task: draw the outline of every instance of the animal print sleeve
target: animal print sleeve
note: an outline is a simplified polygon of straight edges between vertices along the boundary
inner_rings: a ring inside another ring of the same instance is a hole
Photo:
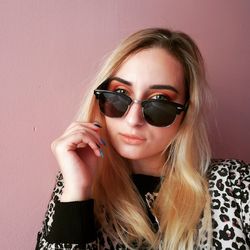
[[[242,189],[241,198],[242,216],[243,228],[246,235],[246,239],[249,247],[250,247],[250,164],[245,164],[243,163],[240,168],[240,171],[242,168],[242,178],[241,183]]]
[[[60,198],[64,186],[63,181],[63,177],[60,171],[59,171],[56,177],[56,184],[52,193],[51,198],[49,202],[41,230],[38,232],[37,239],[36,250],[55,250],[59,249],[64,250],[64,249],[71,250],[76,249],[80,250],[97,249],[96,240],[93,236],[95,234],[94,229],[93,211],[90,211],[91,216],[85,217],[87,218],[84,223],[89,223],[83,231],[78,232],[78,236],[83,232],[88,235],[86,239],[88,239],[84,244],[84,240],[80,242],[70,243],[62,243],[59,242],[58,239],[63,238],[63,235],[67,235],[72,229],[68,229],[63,232],[58,234],[58,233],[62,227],[60,220],[63,216],[63,211],[70,211],[70,214],[66,213],[72,217],[75,224],[78,223],[77,216],[79,216],[79,221],[82,221],[84,212],[91,209],[93,205],[93,201],[87,201],[87,208],[85,202],[60,203]],[[77,228],[81,229],[83,225],[76,225]],[[76,234],[72,232],[73,240]],[[75,210],[77,214],[75,216]],[[59,223],[57,222],[59,217]],[[57,228],[55,233],[55,227]],[[70,240],[66,242],[71,242]],[[92,221],[90,221],[90,217]],[[70,221],[70,219],[67,220]],[[93,223],[93,225],[90,224]]]
[[[250,165],[238,160],[215,160],[211,166],[211,170],[209,178],[210,190],[212,201],[212,213],[213,235],[213,246],[215,250],[228,249],[249,249],[250,243],[250,212],[249,208],[250,202]]]

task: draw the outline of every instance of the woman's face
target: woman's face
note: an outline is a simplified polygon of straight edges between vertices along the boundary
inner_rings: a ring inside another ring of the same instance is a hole
[[[122,65],[114,76],[126,81],[129,85],[122,81],[116,80],[112,81],[109,87],[109,90],[121,92],[127,94],[133,99],[142,100],[152,98],[157,98],[157,95],[164,95],[160,98],[166,97],[169,100],[177,103],[184,104],[185,99],[184,75],[182,66],[180,62],[162,48],[151,48],[140,51],[136,54],[129,57]],[[141,104],[137,103],[133,103],[126,114],[120,118],[112,118],[105,116],[105,119],[109,138],[114,148],[121,156],[126,158],[131,161],[134,172],[142,172],[145,167],[157,168],[161,166],[164,161],[160,155],[164,149],[176,134],[181,123],[183,112],[175,118],[174,123],[167,127],[159,127],[153,126],[146,122],[143,117]],[[160,85],[163,87],[154,89],[150,88],[153,85]],[[139,137],[136,139],[130,138],[126,136]]]

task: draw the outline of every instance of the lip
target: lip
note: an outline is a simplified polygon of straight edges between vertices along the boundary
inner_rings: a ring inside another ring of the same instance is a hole
[[[127,137],[133,139],[141,140],[145,140],[145,138],[138,136],[130,134],[127,134],[121,133],[119,134],[125,137]]]
[[[122,140],[127,143],[130,144],[140,144],[144,142],[145,140],[146,139],[138,136],[133,135],[125,134],[120,133],[119,135],[120,135]]]

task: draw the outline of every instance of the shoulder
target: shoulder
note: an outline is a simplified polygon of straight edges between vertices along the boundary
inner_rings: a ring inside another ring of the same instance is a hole
[[[209,181],[218,180],[223,180],[227,179],[232,184],[239,184],[240,181],[250,181],[250,164],[243,162],[245,161],[234,159],[213,159],[211,162],[209,167],[207,171],[207,176],[209,180]]]
[[[225,199],[226,196],[230,196],[235,199],[239,199],[245,202],[249,202],[250,178],[250,165],[241,160],[231,159],[215,159],[217,160],[212,160],[207,172],[207,176],[209,184],[210,193],[216,197],[221,196]]]
[[[250,197],[250,165],[241,160],[231,159],[224,159],[226,160],[219,159],[215,159],[217,160],[212,160],[207,172],[207,176],[209,185],[209,189],[211,196],[217,199],[221,199],[225,201],[229,199],[229,197],[235,201],[237,200],[248,205]]]
[[[250,165],[241,160],[231,159],[218,159],[216,160],[212,160],[207,172],[207,174],[209,185],[209,190],[211,197],[211,209],[213,233],[213,238],[214,244],[218,246],[218,249],[222,249],[222,246],[228,246],[228,249],[233,249],[235,248],[240,249],[248,244],[249,244],[250,234],[250,227],[249,223],[250,219],[249,207],[250,195]]]
[[[225,201],[229,199],[233,199],[234,201],[246,204],[249,204],[250,196],[250,165],[241,160],[231,159],[226,159],[224,160],[220,159],[212,160],[209,168],[207,172],[207,176],[209,185],[209,190],[212,197],[216,199],[221,199]]]

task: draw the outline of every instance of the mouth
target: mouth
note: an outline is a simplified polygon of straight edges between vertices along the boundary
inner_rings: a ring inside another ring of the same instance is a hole
[[[144,142],[145,140],[146,139],[139,136],[126,134],[119,133],[121,134],[119,134],[121,138],[124,142],[125,142],[129,144],[140,144]]]

